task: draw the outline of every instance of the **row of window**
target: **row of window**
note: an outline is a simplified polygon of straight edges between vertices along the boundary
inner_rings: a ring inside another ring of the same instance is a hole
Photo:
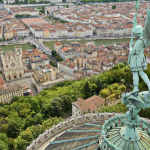
[[[15,91],[11,93],[9,93],[5,95],[6,94],[0,95],[3,97],[8,96],[13,94],[17,94],[21,92],[21,89],[20,91],[18,90],[16,91]]]
[[[15,96],[22,96],[22,92],[21,94],[18,94],[13,96],[7,97],[7,95],[4,99],[4,101]],[[1,100],[2,102],[2,97]]]
[[[1,99],[1,102],[8,103],[10,103],[10,100],[6,100],[2,101]]]

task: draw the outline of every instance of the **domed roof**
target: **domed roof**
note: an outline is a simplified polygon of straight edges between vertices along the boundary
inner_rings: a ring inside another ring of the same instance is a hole
[[[143,131],[139,128],[137,128],[138,133],[139,131],[140,137],[140,138],[135,141],[130,140],[126,140],[121,134],[122,130],[124,130],[125,126],[122,126],[114,128],[108,132],[109,137],[107,138],[110,143],[114,144],[117,148],[121,148],[123,150],[146,150],[150,149],[150,137],[147,133]],[[130,132],[129,134],[131,136],[132,136]]]

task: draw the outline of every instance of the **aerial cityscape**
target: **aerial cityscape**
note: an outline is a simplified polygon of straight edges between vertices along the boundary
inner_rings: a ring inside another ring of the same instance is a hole
[[[112,1],[96,0],[94,1],[80,0],[0,0],[0,150],[150,150],[150,46],[150,1],[122,1],[118,0]]]

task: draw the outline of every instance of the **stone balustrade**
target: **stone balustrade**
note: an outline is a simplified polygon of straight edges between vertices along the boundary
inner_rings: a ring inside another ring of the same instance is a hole
[[[118,114],[119,113],[108,113],[104,112],[106,113],[99,113],[83,115],[81,116],[69,119],[65,120],[67,121],[61,122],[57,125],[56,125],[51,128],[47,130],[31,143],[26,149],[27,150],[36,150],[41,146],[48,140],[53,138],[57,135],[69,129],[74,127],[74,125],[76,126],[91,122],[96,121],[106,120],[114,116],[122,115],[122,113]]]
[[[57,135],[64,132],[65,131],[69,129],[74,127],[74,125],[76,126],[95,121],[107,120],[104,124],[102,128],[102,132],[103,136],[104,136],[111,126],[116,126],[118,124],[118,120],[122,121],[121,122],[121,125],[126,125],[125,118],[126,115],[121,113],[110,113],[104,112],[106,113],[99,113],[83,115],[78,117],[72,118],[60,123],[47,130],[31,143],[26,149],[27,150],[36,150],[46,142],[48,142],[46,141],[53,138]],[[145,131],[146,128],[148,128],[148,134],[150,134],[150,120],[149,120],[146,118],[144,118],[140,117],[142,131],[143,130]]]

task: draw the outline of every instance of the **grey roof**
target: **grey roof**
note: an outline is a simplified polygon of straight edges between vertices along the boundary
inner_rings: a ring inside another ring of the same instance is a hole
[[[11,57],[11,56],[15,59],[16,59],[13,51],[6,51],[5,53],[7,56],[9,60]]]
[[[22,85],[21,87],[18,83],[18,85],[15,85],[11,87],[9,87],[5,89],[0,90],[0,96],[4,94],[12,93],[12,92],[22,89]]]
[[[34,72],[37,70],[35,69],[29,69],[24,71],[26,72],[24,73]]]
[[[44,149],[47,150],[70,150],[78,147],[81,146],[85,145],[98,140],[98,138],[90,138],[92,139],[87,139],[76,141],[67,142],[63,143],[53,144],[52,145],[50,144]],[[54,142],[59,141],[69,140],[74,139],[86,137],[92,136],[99,135],[102,133],[100,132],[85,132],[87,133],[83,132],[66,132],[64,133],[60,136],[54,140]],[[81,126],[76,127],[73,129],[71,130],[102,130],[102,128],[101,127],[85,125],[81,125]],[[88,147],[84,147],[80,150],[93,150],[98,148],[98,143],[95,143],[95,144],[87,146]],[[92,122],[92,124],[104,125],[102,124],[104,124],[104,120],[96,122]]]
[[[45,77],[45,74],[38,70],[34,71],[34,74],[37,78],[42,79]]]

